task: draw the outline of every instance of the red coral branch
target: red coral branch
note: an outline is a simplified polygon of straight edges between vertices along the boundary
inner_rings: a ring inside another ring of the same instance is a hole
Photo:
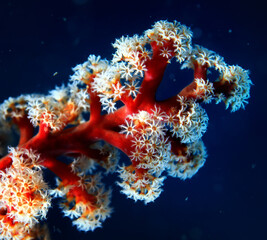
[[[106,190],[101,180],[101,173],[103,169],[109,172],[117,171],[121,179],[120,185],[124,194],[136,201],[141,200],[147,203],[154,201],[161,193],[164,179],[168,175],[182,179],[191,178],[204,164],[207,156],[205,147],[201,139],[207,128],[208,115],[199,103],[218,102],[222,101],[234,111],[244,107],[248,99],[251,82],[247,71],[238,66],[228,66],[220,56],[209,50],[191,43],[192,33],[187,27],[175,22],[159,21],[142,36],[124,37],[117,39],[113,45],[116,51],[111,62],[91,54],[86,62],[75,67],[74,73],[68,86],[57,87],[46,95],[28,95],[7,99],[0,108],[3,119],[0,126],[17,126],[21,138],[16,148],[9,147],[7,155],[0,160],[0,230],[4,236],[34,237],[36,224],[41,218],[45,218],[51,201],[51,197],[62,197],[61,205],[64,215],[73,219],[73,224],[81,231],[95,230],[110,214],[110,190]],[[184,68],[190,68],[194,71],[193,80],[176,95],[162,101],[157,101],[156,96],[166,68],[174,57]],[[43,178],[43,168],[50,169],[57,177],[57,188],[49,189]],[[118,166],[119,153],[117,148],[129,156],[130,162]],[[219,72],[219,78],[209,80],[207,74],[209,67]],[[60,160],[63,157],[67,157],[66,163]],[[39,130],[33,137],[35,128]]]

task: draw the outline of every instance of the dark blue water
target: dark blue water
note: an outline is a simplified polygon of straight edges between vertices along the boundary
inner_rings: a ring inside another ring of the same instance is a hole
[[[194,42],[217,52],[224,57],[228,64],[237,64],[251,71],[251,78],[254,84],[252,88],[250,102],[246,109],[233,113],[225,110],[223,104],[205,106],[210,119],[208,130],[203,139],[209,155],[205,166],[190,180],[183,181],[169,177],[165,182],[164,192],[155,202],[147,205],[136,203],[119,193],[120,189],[113,183],[119,179],[115,175],[106,179],[113,189],[112,205],[114,209],[112,216],[104,222],[103,228],[87,233],[81,233],[71,226],[70,220],[61,217],[61,213],[56,207],[50,210],[48,222],[52,239],[61,240],[109,239],[124,240],[162,239],[179,240],[234,240],[267,239],[266,221],[267,207],[267,184],[266,170],[267,166],[266,147],[266,97],[267,78],[266,71],[267,61],[266,14],[262,6],[253,1],[247,3],[235,1],[181,1],[170,0],[164,1],[106,1],[88,0],[56,1],[9,1],[0,2],[0,98],[1,102],[10,96],[17,96],[23,93],[39,92],[44,93],[63,82],[67,83],[72,67],[86,60],[89,54],[95,54],[110,59],[113,53],[112,42],[123,35],[140,34],[158,20],[176,20],[190,27],[194,33]],[[167,74],[166,79],[175,78],[177,91],[183,88],[186,81],[178,66],[173,72]],[[168,96],[168,89],[163,87],[160,96]]]

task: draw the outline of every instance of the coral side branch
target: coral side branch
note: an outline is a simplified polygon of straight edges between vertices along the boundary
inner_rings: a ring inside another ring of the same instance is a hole
[[[0,148],[2,157],[0,161],[0,239],[6,240],[17,239],[36,239],[49,235],[47,227],[39,223],[46,218],[53,198],[61,198],[60,207],[64,215],[72,220],[74,226],[81,231],[92,231],[101,226],[112,213],[110,205],[111,190],[104,185],[102,178],[103,173],[116,173],[120,176],[119,186],[123,194],[136,201],[140,200],[146,204],[154,201],[161,195],[166,177],[170,176],[184,180],[193,177],[204,164],[207,158],[207,150],[201,138],[207,129],[209,118],[204,108],[205,104],[222,102],[233,112],[245,107],[250,96],[251,82],[248,71],[237,65],[229,65],[216,53],[201,46],[192,44],[192,31],[178,22],[159,21],[141,35],[125,36],[115,40],[113,44],[115,51],[110,61],[91,54],[85,62],[74,67],[68,85],[57,86],[46,94],[34,94],[22,95],[16,98],[10,97],[0,105],[1,118],[0,123]],[[192,69],[192,79],[188,79],[188,86],[177,86],[177,94],[160,101],[156,100],[167,66],[175,61],[180,70],[187,68]],[[44,176],[44,171],[52,171],[56,176],[55,187],[50,188]],[[17,146],[11,136],[15,131],[19,136]],[[119,161],[121,151],[128,156],[128,160]],[[216,80],[209,73],[211,69],[219,74]]]

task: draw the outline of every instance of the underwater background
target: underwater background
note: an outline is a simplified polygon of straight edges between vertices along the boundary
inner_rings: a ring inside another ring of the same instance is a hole
[[[204,106],[210,119],[208,129],[202,138],[209,154],[206,163],[193,178],[185,181],[170,177],[165,180],[164,191],[155,202],[145,205],[141,202],[135,202],[120,193],[120,188],[114,183],[119,180],[116,174],[104,178],[106,185],[113,187],[112,204],[114,211],[111,217],[104,222],[102,227],[88,233],[78,232],[69,219],[64,218],[57,206],[57,201],[53,202],[54,208],[49,210],[48,223],[52,240],[84,240],[88,239],[97,240],[107,239],[126,240],[160,239],[181,240],[247,240],[252,239],[262,240],[267,239],[267,178],[266,174],[267,162],[266,152],[267,148],[266,132],[267,80],[266,74],[267,66],[267,19],[263,1],[205,1],[178,1],[172,0],[136,1],[67,0],[63,1],[41,0],[6,0],[0,2],[0,103],[10,96],[16,97],[21,94],[32,93],[46,93],[55,87],[67,82],[74,66],[85,61],[90,54],[100,55],[104,58],[111,59],[114,50],[111,44],[123,35],[141,34],[159,20],[178,21],[190,27],[193,32],[193,43],[201,45],[220,54],[229,65],[237,64],[251,72],[251,79],[254,84],[251,89],[251,97],[246,109],[233,113],[222,104],[215,105],[215,103]],[[180,65],[173,60],[164,77],[164,85],[157,94],[162,99],[170,96],[169,86],[176,89],[177,93],[192,80],[192,73],[188,70],[180,71]],[[122,162],[128,160],[122,157]],[[53,185],[54,180],[50,179]]]

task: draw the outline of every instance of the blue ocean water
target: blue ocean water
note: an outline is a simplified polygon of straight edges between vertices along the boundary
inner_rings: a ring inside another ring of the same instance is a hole
[[[113,187],[112,205],[114,209],[112,216],[104,222],[103,227],[87,233],[81,233],[71,226],[71,220],[64,218],[55,205],[48,215],[48,222],[53,240],[117,239],[140,240],[146,239],[201,240],[267,239],[266,222],[267,207],[266,146],[266,88],[267,40],[266,15],[262,6],[256,2],[230,1],[177,1],[173,0],[135,1],[109,1],[87,0],[45,1],[39,0],[32,1],[9,0],[0,2],[0,102],[11,96],[17,96],[23,93],[45,93],[56,85],[66,84],[74,66],[86,60],[89,54],[99,55],[110,60],[113,52],[111,43],[123,35],[141,34],[157,20],[176,20],[190,27],[194,34],[193,42],[216,52],[225,58],[226,63],[237,64],[250,71],[254,85],[251,90],[251,97],[246,109],[233,113],[224,109],[224,104],[204,106],[210,118],[208,130],[203,138],[208,152],[207,162],[192,179],[184,181],[169,177],[165,182],[164,191],[156,201],[147,205],[126,198],[115,183],[119,179],[116,175],[107,177],[106,184]],[[177,87],[177,93],[185,86],[187,79],[177,63],[177,68],[172,68],[165,75],[166,83]],[[168,87],[163,87],[159,93],[160,97],[169,97]]]

